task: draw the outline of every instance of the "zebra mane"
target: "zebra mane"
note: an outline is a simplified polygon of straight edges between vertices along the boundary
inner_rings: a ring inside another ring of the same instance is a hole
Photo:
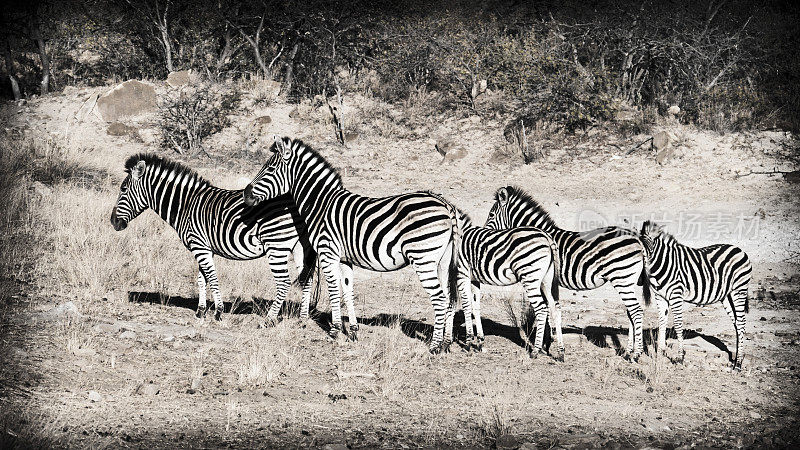
[[[125,171],[128,172],[140,161],[145,161],[147,167],[159,167],[165,172],[174,172],[179,175],[184,175],[202,184],[211,185],[208,181],[201,176],[193,169],[181,163],[153,153],[139,153],[128,158],[125,163]]]
[[[300,153],[301,151],[305,151],[309,153],[319,161],[320,161],[323,166],[335,175],[335,179],[339,184],[343,184],[341,175],[337,169],[323,156],[318,151],[299,139],[292,139],[291,146],[295,152]],[[270,148],[271,152],[276,152],[277,148],[274,142]]]
[[[647,220],[642,224],[642,228],[640,232],[641,235],[645,235],[650,237],[653,239],[660,239],[666,241],[674,241],[676,240],[674,236],[668,233],[660,226],[653,221]]]
[[[556,223],[542,205],[540,204],[527,193],[520,188],[513,186],[506,187],[511,197],[515,197],[525,204],[527,208],[534,211],[536,216],[541,218],[543,222],[553,227],[559,228]],[[496,191],[495,196],[495,202],[499,199]]]

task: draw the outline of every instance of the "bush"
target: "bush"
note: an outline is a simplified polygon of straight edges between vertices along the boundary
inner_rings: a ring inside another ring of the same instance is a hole
[[[187,153],[193,155],[201,151],[205,152],[202,146],[203,139],[219,131],[230,124],[228,114],[235,110],[240,100],[240,93],[230,84],[218,84],[202,83],[197,85],[188,85],[168,91],[159,105],[159,120],[158,124],[161,135],[161,146],[166,149],[172,149],[181,154]]]

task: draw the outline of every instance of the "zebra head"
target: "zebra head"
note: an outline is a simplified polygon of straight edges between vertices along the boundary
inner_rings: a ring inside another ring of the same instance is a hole
[[[641,240],[647,250],[652,253],[657,244],[662,243],[668,235],[664,232],[664,227],[648,220],[643,223],[640,233]]]
[[[287,137],[280,138],[274,135],[274,143],[269,149],[274,153],[251,182],[245,189],[243,193],[244,201],[248,206],[254,206],[266,199],[271,199],[289,192],[288,163],[293,154],[292,147],[293,149],[292,140]]]
[[[485,227],[492,229],[505,229],[510,227],[509,203],[510,195],[509,189],[507,187],[499,188],[495,195],[495,202],[490,210]]]
[[[147,192],[144,188],[143,177],[146,167],[146,162],[140,159],[136,164],[126,168],[127,175],[120,187],[120,192],[116,203],[112,211],[110,220],[115,230],[120,231],[125,229],[128,223],[144,211],[148,205],[146,200]]]

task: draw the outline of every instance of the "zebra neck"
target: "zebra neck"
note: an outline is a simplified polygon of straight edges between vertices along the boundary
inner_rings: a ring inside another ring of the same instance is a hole
[[[339,175],[332,169],[322,164],[313,164],[297,167],[291,191],[297,205],[300,215],[311,233],[315,235],[323,220],[325,213],[325,205],[329,203],[333,197],[350,192],[343,188]]]
[[[555,225],[552,221],[541,215],[536,214],[532,214],[523,220],[521,220],[518,226],[530,226],[538,228],[543,231],[550,233],[561,231],[561,229]]]
[[[184,173],[169,172],[160,174],[154,181],[151,186],[150,204],[149,207],[154,211],[166,222],[172,227],[177,229],[181,216],[181,212],[185,209],[187,201],[192,193],[208,185],[199,180],[194,176]]]

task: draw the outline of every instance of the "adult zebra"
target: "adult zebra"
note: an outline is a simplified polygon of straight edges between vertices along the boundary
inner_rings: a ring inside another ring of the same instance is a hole
[[[628,353],[634,361],[644,352],[642,331],[643,313],[642,299],[645,305],[650,305],[650,293],[645,268],[645,255],[643,247],[635,232],[617,227],[609,227],[583,232],[570,231],[559,228],[543,207],[521,189],[509,186],[498,190],[495,195],[495,202],[490,211],[486,227],[499,229],[523,226],[534,226],[551,235],[558,249],[560,268],[556,271],[559,285],[577,291],[596,289],[607,282],[612,285],[621,297],[626,308],[629,320]]]
[[[477,349],[482,349],[484,338],[480,313],[480,285],[507,286],[520,283],[535,315],[536,333],[532,357],[542,353],[543,340],[549,307],[552,327],[556,334],[558,346],[557,360],[563,360],[564,349],[561,325],[561,313],[558,301],[558,286],[554,274],[557,263],[558,251],[552,238],[536,227],[519,227],[501,230],[475,226],[467,214],[461,213],[463,235],[459,255],[459,272],[458,285],[462,300],[468,345],[473,346],[473,334],[472,315],[474,315],[477,334]]]
[[[683,312],[684,302],[702,306],[720,302],[733,322],[736,334],[737,351],[733,363],[734,370],[741,370],[744,357],[744,349],[746,313],[749,312],[748,287],[752,270],[748,256],[738,247],[726,244],[718,244],[700,248],[694,248],[682,245],[675,238],[664,231],[663,227],[646,220],[640,232],[648,258],[648,270],[652,285],[656,293],[659,312],[659,326],[658,349],[664,353],[668,308],[672,312],[679,348],[678,360],[682,362],[685,355],[683,339]]]
[[[153,154],[139,154],[130,157],[125,164],[125,170],[128,174],[121,185],[119,195],[111,215],[111,222],[117,232],[125,229],[128,223],[149,207],[176,230],[181,241],[197,260],[199,268],[197,280],[199,291],[199,301],[196,316],[202,318],[206,313],[206,285],[211,289],[215,307],[215,318],[220,321],[223,308],[213,255],[235,260],[250,260],[266,255],[276,283],[276,299],[269,308],[268,319],[275,320],[285,298],[290,282],[287,266],[289,254],[293,253],[303,287],[302,317],[307,318],[314,256],[306,239],[301,239],[302,222],[296,218],[296,209],[291,199],[285,196],[263,204],[258,208],[250,208],[243,203],[242,190],[228,190],[215,187],[191,169],[181,164]]]
[[[332,317],[331,337],[337,338],[342,326],[340,299],[341,274],[340,263],[382,272],[395,270],[412,265],[429,296],[435,312],[434,332],[430,347],[432,354],[446,349],[442,345],[445,322],[451,307],[442,288],[440,277],[448,278],[451,300],[457,297],[456,281],[459,229],[455,208],[439,196],[424,191],[377,198],[362,196],[346,190],[338,173],[319,153],[301,141],[276,137],[271,149],[274,153],[244,191],[244,198],[248,205],[256,205],[264,200],[287,194],[293,198],[298,206],[300,215],[307,226],[312,244],[317,253],[328,283]],[[350,323],[351,338],[355,337],[358,325],[353,303],[352,286],[345,285],[344,296]]]

